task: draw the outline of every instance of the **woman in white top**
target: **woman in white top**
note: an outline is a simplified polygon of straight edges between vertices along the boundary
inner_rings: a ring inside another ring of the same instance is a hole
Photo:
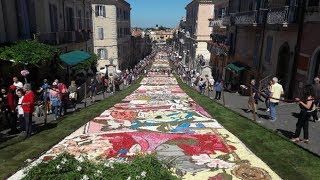
[[[21,105],[22,103],[22,101],[24,97],[23,91],[22,89],[18,89],[16,93],[17,93],[17,95],[19,98],[17,108],[18,119],[20,124],[20,130],[22,131],[26,131],[25,126],[26,126],[25,123],[24,112]]]

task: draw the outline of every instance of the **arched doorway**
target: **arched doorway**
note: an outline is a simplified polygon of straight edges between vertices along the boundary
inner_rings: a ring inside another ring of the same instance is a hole
[[[276,74],[276,78],[277,76],[280,81],[280,85],[281,83],[284,88],[288,87],[287,86],[289,74],[290,52],[290,48],[288,43],[286,42],[280,47],[278,55],[277,69]]]
[[[320,76],[320,66],[319,68],[320,64],[320,47],[318,47],[314,52],[312,56],[310,65],[309,70],[309,83],[313,83],[313,79],[318,76],[319,78]]]

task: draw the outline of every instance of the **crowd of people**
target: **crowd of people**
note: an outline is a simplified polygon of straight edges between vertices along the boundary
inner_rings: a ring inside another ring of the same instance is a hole
[[[67,110],[72,108],[75,112],[79,96],[79,91],[86,88],[86,92],[83,98],[87,98],[87,93],[93,104],[96,100],[95,97],[99,87],[103,87],[102,92],[105,93],[112,93],[120,90],[120,85],[124,84],[125,86],[134,83],[142,73],[146,73],[146,67],[151,64],[150,60],[155,56],[156,52],[154,52],[138,63],[135,67],[130,70],[120,71],[110,74],[97,74],[95,78],[91,78],[88,82],[80,86],[77,85],[75,81],[71,81],[68,86],[57,79],[50,83],[47,79],[44,79],[42,85],[38,88],[32,88],[30,83],[22,83],[17,77],[13,77],[13,81],[11,85],[9,85],[1,87],[0,100],[0,130],[9,129],[11,130],[6,133],[10,135],[18,134],[26,138],[30,137],[33,132],[32,118],[36,113],[37,115],[44,114],[53,114],[53,119],[54,121],[66,114]]]
[[[267,87],[263,91],[259,91],[259,87],[255,79],[252,79],[249,86],[245,88],[249,91],[248,87],[252,88],[249,95],[247,107],[246,113],[247,112],[257,113],[257,106],[259,101],[261,101],[261,97],[264,97],[264,101],[270,122],[275,122],[277,119],[277,108],[280,101],[289,102],[295,102],[299,105],[300,109],[298,120],[296,124],[296,129],[291,141],[296,142],[300,142],[309,143],[309,133],[308,129],[309,125],[309,120],[314,122],[319,121],[318,115],[317,115],[319,107],[320,99],[320,78],[316,77],[313,85],[305,85],[303,92],[304,92],[303,97],[292,100],[284,100],[284,90],[277,77],[273,77],[269,82]],[[216,91],[214,100],[220,100],[221,96],[221,92],[224,88],[220,79],[216,81],[212,78],[205,77],[201,77],[201,75],[193,70],[186,71],[184,67],[178,67],[178,72],[183,82],[188,83],[199,91],[199,93],[209,95],[209,91]],[[304,139],[299,138],[302,128],[304,132]]]

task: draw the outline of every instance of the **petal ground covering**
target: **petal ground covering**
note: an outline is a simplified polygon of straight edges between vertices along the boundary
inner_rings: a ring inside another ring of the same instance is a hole
[[[258,179],[262,180],[275,179],[282,179],[256,156],[236,137],[223,127],[181,89],[173,76],[163,73],[153,72],[143,79],[140,87],[135,92],[123,99],[122,103],[117,104],[113,107],[104,111],[101,115],[95,118],[53,147],[36,161],[32,165],[46,160],[65,152],[72,154],[77,158],[85,157],[92,160],[97,158],[116,159],[121,159],[125,160],[138,154],[153,153],[161,160],[173,162],[176,174],[184,179],[197,179],[201,180],[206,179]],[[151,69],[166,70],[170,68],[168,59],[156,59]],[[10,178],[23,177],[23,169]],[[158,53],[160,57],[166,56],[166,53]]]

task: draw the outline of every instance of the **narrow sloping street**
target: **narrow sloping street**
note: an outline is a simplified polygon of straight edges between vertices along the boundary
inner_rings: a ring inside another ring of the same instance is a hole
[[[93,160],[97,158],[104,158],[113,159],[116,161],[120,159],[125,160],[133,156],[144,154],[154,153],[158,158],[167,162],[172,162],[174,167],[174,173],[184,179],[218,179],[224,177],[232,177],[236,179],[243,179],[249,177],[264,179],[281,179],[278,175],[271,170],[263,161],[256,156],[236,137],[225,129],[179,87],[177,81],[171,74],[167,74],[170,69],[166,53],[159,53],[147,77],[142,80],[141,85],[136,91],[111,108],[106,110],[99,116],[95,118],[63,140],[52,148],[37,160],[30,165],[33,166],[41,162],[52,158],[64,152],[68,152],[78,158],[87,158]],[[19,179],[24,176],[22,169],[9,179]]]

